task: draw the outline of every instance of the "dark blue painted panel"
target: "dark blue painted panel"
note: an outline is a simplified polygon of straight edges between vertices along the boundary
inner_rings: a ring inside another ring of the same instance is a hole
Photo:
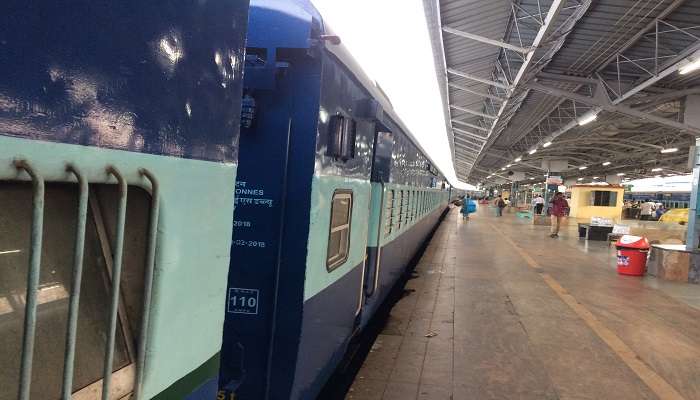
[[[42,140],[217,161],[236,161],[237,155],[244,49],[248,10],[248,0],[118,0],[77,0],[68,2],[52,0],[5,0],[0,3],[0,134]]]
[[[246,80],[245,92],[255,100],[257,109],[252,127],[241,129],[241,146],[236,187],[236,202],[229,287],[256,290],[259,301],[255,312],[227,312],[224,326],[220,383],[225,390],[236,393],[236,398],[243,400],[263,399],[269,393],[270,398],[286,398],[281,393],[289,394],[293,379],[302,322],[304,279],[309,223],[311,184],[313,169],[321,62],[309,56],[305,49],[295,51],[278,52],[287,64],[274,72],[274,85],[270,86],[266,76],[260,74]],[[255,23],[272,30],[279,28],[259,19]],[[246,73],[262,67],[252,63],[246,66]]]
[[[299,346],[299,357],[297,362],[295,383],[290,396],[279,398],[300,399],[315,399],[318,394],[343,357],[355,327],[356,313],[358,307],[363,264],[359,264],[341,278],[328,287],[305,302],[304,306],[301,342]]]

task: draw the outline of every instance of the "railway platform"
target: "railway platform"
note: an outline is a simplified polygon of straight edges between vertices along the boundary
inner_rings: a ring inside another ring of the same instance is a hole
[[[556,240],[548,237],[548,227],[534,225],[511,214],[499,218],[483,206],[469,221],[463,221],[456,208],[449,212],[417,265],[414,278],[408,281],[403,298],[395,305],[383,330],[376,340],[345,399],[381,400],[555,399],[581,400],[700,399],[700,288],[696,285],[663,283],[654,279],[619,276],[615,270],[615,249],[604,242],[587,242],[579,239],[575,226],[567,226]]]

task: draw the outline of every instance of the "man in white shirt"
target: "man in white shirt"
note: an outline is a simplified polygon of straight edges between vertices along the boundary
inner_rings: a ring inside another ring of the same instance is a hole
[[[651,218],[652,212],[654,211],[655,207],[654,203],[650,201],[643,202],[640,208],[640,219],[643,220],[650,220]]]
[[[535,214],[539,215],[542,214],[543,209],[544,205],[544,199],[540,194],[536,194],[538,195],[533,199],[534,210]]]

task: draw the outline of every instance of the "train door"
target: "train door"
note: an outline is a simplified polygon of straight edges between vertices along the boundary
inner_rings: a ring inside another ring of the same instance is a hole
[[[383,223],[387,218],[391,219],[394,201],[393,190],[388,186],[390,175],[394,138],[393,133],[377,129],[375,133],[375,144],[372,163],[371,178],[370,224],[369,228],[364,278],[364,294],[368,299],[375,294],[379,279],[379,269],[381,257],[381,238],[384,234]]]

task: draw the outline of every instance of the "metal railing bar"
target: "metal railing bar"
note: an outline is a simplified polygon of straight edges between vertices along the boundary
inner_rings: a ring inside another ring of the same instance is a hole
[[[86,230],[89,189],[88,182],[78,168],[71,164],[67,164],[66,171],[73,174],[77,179],[79,186],[78,219],[76,229],[73,266],[66,341],[66,346],[64,362],[62,400],[71,400],[74,367],[75,349],[76,344],[80,294],[83,266],[84,247]]]
[[[106,169],[107,174],[116,178],[119,188],[119,201],[116,225],[116,233],[114,242],[113,267],[112,276],[111,299],[108,329],[103,374],[102,400],[110,400],[110,392],[111,376],[112,372],[118,313],[123,250],[127,200],[128,187],[126,182],[119,171],[113,166],[108,166]]]
[[[133,399],[140,400],[142,396],[142,389],[145,372],[147,338],[150,319],[150,310],[155,263],[156,253],[159,212],[159,183],[156,177],[148,170],[141,168],[139,173],[151,182],[151,205],[148,238],[148,244],[145,271],[141,330],[138,344],[136,374],[137,372]]]
[[[33,189],[32,203],[33,209],[30,242],[30,249],[29,268],[26,291],[25,313],[22,343],[22,351],[20,373],[20,380],[18,400],[29,400],[30,396],[32,369],[36,325],[37,295],[40,276],[40,268],[43,230],[44,194],[44,182],[42,176],[25,160],[15,160],[14,165],[17,170],[26,172],[31,178]]]

